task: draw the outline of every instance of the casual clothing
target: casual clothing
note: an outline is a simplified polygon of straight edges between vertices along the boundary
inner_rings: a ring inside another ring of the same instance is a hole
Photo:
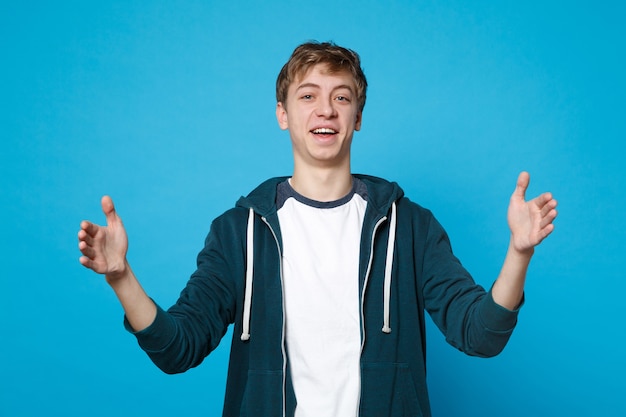
[[[470,355],[494,356],[504,348],[516,323],[518,311],[509,311],[497,305],[489,292],[478,286],[453,254],[446,233],[430,212],[405,198],[397,184],[370,176],[356,176],[367,186],[367,203],[359,251],[359,285],[361,353],[360,358],[361,381],[359,415],[364,417],[431,416],[426,385],[424,311],[428,312],[450,344]],[[159,307],[153,325],[136,334],[139,344],[165,373],[178,373],[198,365],[217,345],[231,323],[234,327],[223,416],[293,416],[296,404],[285,340],[285,312],[282,263],[283,243],[276,205],[277,185],[287,178],[275,178],[265,182],[213,222],[203,250],[198,254],[198,266],[176,304],[166,312]]]

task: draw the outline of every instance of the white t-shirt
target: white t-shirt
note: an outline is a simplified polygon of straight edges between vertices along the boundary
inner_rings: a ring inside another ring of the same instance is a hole
[[[367,202],[366,186],[355,177],[352,191],[342,199],[332,202],[318,202],[310,200],[296,193],[287,182],[279,184],[278,213],[283,243],[283,269],[286,321],[286,343],[290,369],[297,402],[295,417],[317,417],[356,416],[360,394],[360,352],[361,348],[359,294],[359,254],[361,233]]]

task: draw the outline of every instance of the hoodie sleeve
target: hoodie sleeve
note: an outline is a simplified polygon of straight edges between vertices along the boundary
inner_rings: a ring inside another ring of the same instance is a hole
[[[222,216],[213,222],[204,247],[197,257],[197,268],[182,291],[176,303],[166,311],[158,306],[155,320],[149,327],[139,332],[133,332],[125,319],[125,328],[135,335],[140,346],[160,369],[167,373],[180,373],[200,364],[209,353],[216,348],[235,316],[237,287],[234,278],[241,275],[243,261],[242,250],[243,239],[238,239],[239,234],[234,230],[236,222],[225,222]]]
[[[477,284],[453,253],[447,233],[435,218],[431,215],[428,222],[423,265],[423,277],[422,286],[425,308],[451,345],[470,355],[485,357],[495,356],[502,351],[508,341],[517,322],[518,310],[510,311],[495,303],[490,292]]]

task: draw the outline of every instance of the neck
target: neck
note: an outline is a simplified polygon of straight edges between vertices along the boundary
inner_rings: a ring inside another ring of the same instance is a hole
[[[296,192],[310,199],[321,202],[334,201],[343,197],[349,193],[352,187],[352,177],[349,166],[334,169],[309,167],[305,170],[300,169],[296,166],[290,183]]]

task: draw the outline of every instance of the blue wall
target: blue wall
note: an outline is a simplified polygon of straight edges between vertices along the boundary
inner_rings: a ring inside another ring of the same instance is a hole
[[[147,291],[164,307],[174,302],[192,270],[211,220],[266,177],[291,173],[289,136],[278,129],[274,115],[274,80],[294,46],[309,39],[332,40],[359,51],[370,85],[362,130],[354,137],[354,170],[397,180],[412,199],[432,209],[449,232],[455,251],[481,284],[489,286],[497,274],[508,242],[505,212],[519,170],[530,170],[532,196],[550,189],[561,204],[556,232],[538,248],[529,272],[525,305],[511,343],[501,355],[489,360],[466,357],[449,347],[435,328],[429,325],[429,383],[435,416],[626,416],[623,301],[626,242],[623,149],[626,131],[624,6],[617,2],[360,1],[280,2],[97,2],[64,1],[0,5],[0,137],[0,252],[2,268],[0,274],[0,416],[220,415],[223,398],[228,341],[199,367],[183,375],[165,376],[153,366],[121,326],[122,311],[104,280],[79,265],[76,234],[83,217],[103,222],[98,201],[103,194],[112,194],[130,235],[129,259]]]

